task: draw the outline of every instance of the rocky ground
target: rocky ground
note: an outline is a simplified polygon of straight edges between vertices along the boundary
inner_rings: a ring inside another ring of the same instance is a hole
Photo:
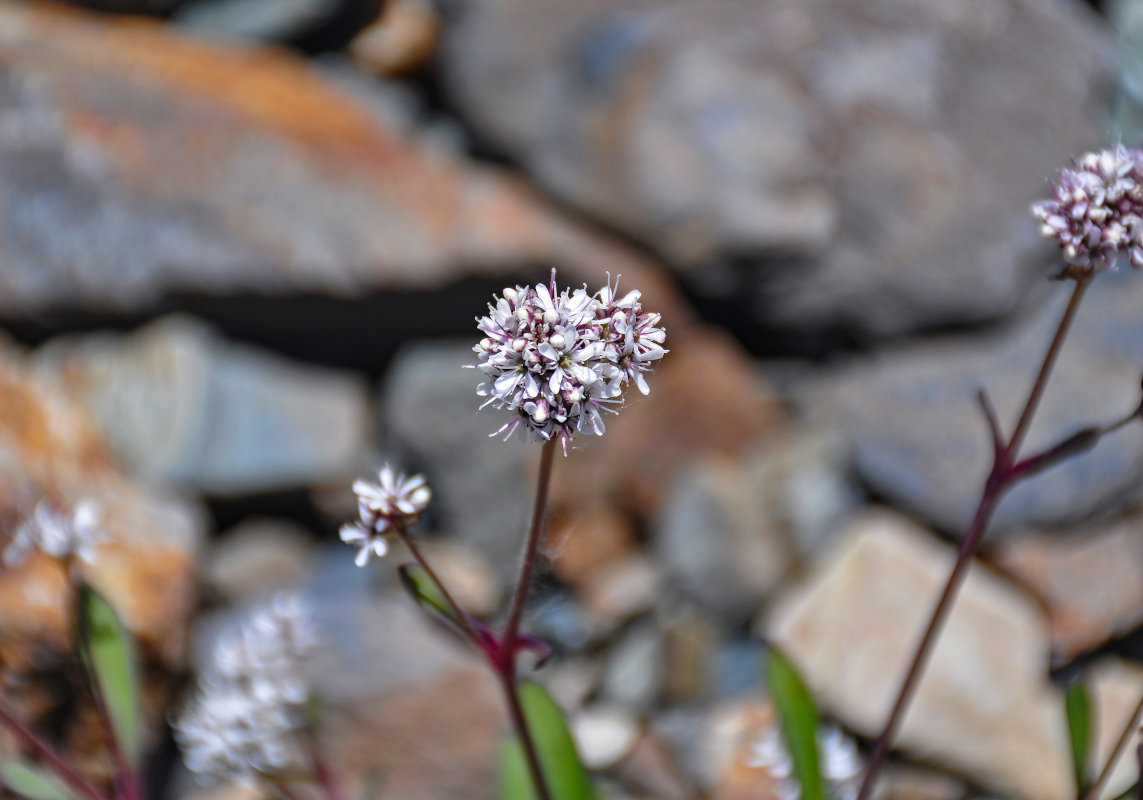
[[[656,0],[652,2],[473,0],[100,0],[88,8],[10,2],[0,5],[0,465],[0,533],[7,538],[39,498],[101,504],[112,544],[89,578],[111,596],[142,645],[155,797],[212,800],[256,791],[196,784],[177,762],[166,719],[218,622],[289,587],[313,601],[324,644],[314,671],[325,702],[327,750],[352,793],[367,785],[383,800],[494,799],[496,747],[505,725],[493,679],[409,605],[393,572],[401,552],[359,571],[335,532],[355,512],[350,484],[387,460],[427,475],[435,496],[420,530],[430,556],[469,610],[493,620],[505,607],[528,514],[537,448],[487,437],[502,421],[476,409],[473,321],[495,290],[558,270],[562,282],[598,287],[615,274],[664,317],[670,351],[642,397],[557,463],[544,564],[525,627],[555,645],[556,657],[536,674],[568,712],[580,748],[609,800],[788,798],[763,750],[776,725],[761,669],[769,642],[779,644],[802,670],[825,715],[863,745],[876,733],[973,509],[991,452],[973,395],[986,385],[1006,425],[1016,415],[1064,301],[1059,257],[1026,210],[1071,155],[1103,146],[1110,128],[1132,145],[1143,133],[1142,2],[1117,0],[1098,10],[1071,0]],[[883,796],[909,800],[1074,798],[1062,691],[1077,676],[1091,685],[1103,755],[1143,689],[1143,432],[1137,424],[1004,498],[900,737]],[[64,576],[49,560],[0,571],[0,674],[7,696],[95,775],[106,760],[69,676]],[[1136,407],[1143,354],[1140,277],[1125,269],[1092,285],[1027,446],[1033,448]],[[1135,781],[1137,767],[1125,760],[1104,793],[1112,799]]]

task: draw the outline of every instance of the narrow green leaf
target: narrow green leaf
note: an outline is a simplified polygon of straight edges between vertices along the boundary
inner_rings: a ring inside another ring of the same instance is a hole
[[[1065,698],[1066,713],[1073,759],[1073,767],[1077,796],[1088,786],[1088,768],[1091,746],[1092,713],[1089,693],[1083,683],[1076,681],[1068,688]]]
[[[519,687],[520,701],[533,739],[552,800],[598,800],[598,795],[589,774],[580,759],[562,711],[543,687],[532,682],[523,682]],[[516,736],[504,743],[501,752],[501,800],[535,800],[539,797],[534,786],[522,745]]]
[[[89,678],[102,701],[112,724],[117,744],[130,764],[136,764],[140,748],[139,707],[137,668],[133,642],[114,610],[104,597],[89,586],[80,587],[78,620],[82,655]]]
[[[11,791],[31,800],[74,800],[75,796],[61,778],[44,768],[32,763],[13,758],[0,761],[0,782]]]
[[[1137,782],[1127,789],[1115,798],[1112,800],[1134,800],[1139,790],[1139,783]]]
[[[398,567],[398,573],[404,587],[417,603],[431,614],[458,628],[462,627],[462,623],[456,616],[443,594],[424,568],[417,564],[408,563]]]
[[[817,736],[820,725],[820,719],[811,695],[794,668],[778,650],[771,645],[767,660],[766,670],[770,694],[777,710],[783,736],[792,758],[795,776],[800,784],[802,800],[825,800],[825,788],[820,769]]]

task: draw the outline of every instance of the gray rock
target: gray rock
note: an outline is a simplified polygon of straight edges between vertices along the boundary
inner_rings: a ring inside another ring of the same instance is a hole
[[[291,39],[333,16],[338,10],[339,0],[194,0],[180,6],[172,18],[175,23],[193,32],[282,41]]]
[[[975,565],[968,574],[897,737],[897,746],[908,753],[965,771],[990,790],[1025,800],[1064,800],[1074,796],[1062,694],[1048,679],[1049,637],[1045,615],[1028,593]],[[876,512],[853,523],[828,561],[813,573],[805,585],[783,597],[767,623],[767,634],[794,661],[820,705],[862,734],[876,735],[884,723],[907,665],[955,559],[955,551],[904,518]]]
[[[609,649],[606,656],[600,688],[603,696],[609,700],[636,710],[646,710],[660,697],[665,676],[665,644],[663,632],[654,624],[643,623],[636,625],[623,634]]]
[[[386,378],[381,399],[382,440],[409,455],[413,462],[425,464],[435,492],[435,506],[443,517],[442,524],[461,541],[483,555],[501,579],[512,579],[517,571],[529,517],[534,470],[529,469],[538,449],[519,435],[507,442],[488,435],[503,424],[497,411],[477,412],[481,399],[476,394],[479,374],[462,366],[473,363],[472,342],[414,344],[402,350],[395,359]]]
[[[306,530],[288,520],[269,518],[247,520],[228,530],[211,543],[203,557],[201,569],[202,580],[206,587],[226,603],[236,603],[252,596],[263,596],[275,589],[295,583],[310,570],[310,561],[315,549],[313,540]]]
[[[482,0],[461,5],[446,20],[443,61],[446,86],[478,132],[520,162],[550,191],[648,244],[708,295],[739,302],[767,327],[846,328],[873,335],[988,318],[1010,311],[1046,262],[1026,209],[1058,166],[1077,150],[1102,144],[1111,74],[1111,42],[1088,10],[1069,0],[978,0],[956,3],[847,0],[720,0],[706,3]]]
[[[350,480],[364,457],[370,433],[367,393],[364,384],[352,374],[296,364],[258,349],[229,342],[192,317],[167,317],[128,336],[101,334],[55,340],[36,354],[40,374],[75,393],[87,405],[113,449],[139,474],[155,480],[174,482],[217,494],[235,494],[303,486],[311,483]]]
[[[817,395],[823,405],[834,409],[854,446],[856,466],[862,477],[879,493],[926,520],[949,531],[963,532],[971,519],[990,465],[991,445],[974,395],[981,386],[991,395],[1006,432],[1015,423],[1066,301],[1066,289],[1056,286],[1052,301],[1038,313],[1014,326],[971,337],[950,336],[878,354],[825,381]],[[1143,352],[1143,321],[1137,311],[1143,301],[1143,285],[1138,276],[1126,271],[1101,275],[1086,295],[1022,451],[1031,455],[1088,425],[1109,423],[1137,407]],[[998,531],[1022,524],[1056,524],[1120,507],[1138,498],[1143,466],[1143,426],[1135,424],[1103,439],[1095,449],[1020,484],[997,507],[992,528]]]

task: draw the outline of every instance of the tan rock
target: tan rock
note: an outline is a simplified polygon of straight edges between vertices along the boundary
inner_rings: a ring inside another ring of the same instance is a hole
[[[1034,601],[1021,590],[982,568],[972,567],[897,739],[898,747],[917,757],[966,771],[990,789],[1028,800],[1065,800],[1073,794],[1061,693],[1047,680],[1049,642],[1046,618]],[[769,634],[796,663],[822,706],[865,735],[876,735],[884,723],[900,681],[955,558],[954,550],[903,518],[886,513],[872,513],[856,522],[844,533],[836,551],[801,589],[782,599],[766,625]]]
[[[605,565],[621,559],[631,553],[636,545],[632,522],[629,516],[603,503],[595,504],[566,513],[549,520],[544,547],[544,551],[556,575],[564,582],[574,587],[591,581],[594,572]]]
[[[1066,661],[1138,626],[1143,620],[1143,515],[1133,514],[1109,525],[1078,531],[1030,532],[1000,544],[987,555],[995,563],[1032,589],[1046,603],[1051,627],[1053,653],[1058,660]]]
[[[1143,697],[1143,665],[1108,656],[1102,658],[1086,670],[1084,678],[1090,688],[1095,726],[1094,733],[1094,746],[1091,758],[1095,775],[1103,767],[1129,719]],[[1120,795],[1139,779],[1139,767],[1136,752],[1141,740],[1138,728],[1129,741],[1128,748],[1118,762],[1100,796],[1100,800],[1109,800]]]
[[[310,568],[310,561],[315,555],[315,541],[305,529],[285,519],[257,518],[245,521],[225,532],[211,544],[204,558],[202,576],[205,587],[221,600],[230,603],[240,603],[252,597],[298,581]]]
[[[383,76],[397,75],[414,71],[426,65],[435,54],[440,34],[440,19],[433,6],[425,0],[395,0],[384,4],[381,16],[357,35],[348,45],[348,54],[354,62],[365,69]]]

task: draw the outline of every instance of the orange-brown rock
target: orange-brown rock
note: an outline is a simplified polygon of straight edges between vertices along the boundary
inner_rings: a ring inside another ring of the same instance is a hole
[[[21,120],[0,143],[0,217],[7,233],[1,242],[0,314],[20,316],[53,307],[132,310],[174,291],[277,294],[307,292],[349,297],[380,289],[436,287],[468,275],[495,275],[559,264],[566,280],[600,285],[607,270],[643,290],[672,320],[686,316],[670,285],[646,260],[552,211],[519,181],[423,144],[381,96],[334,82],[299,57],[265,46],[212,43],[186,38],[155,22],[102,17],[46,5],[0,5],[0,65],[9,91],[0,102],[3,117]]]
[[[107,540],[99,546],[95,565],[80,564],[83,577],[107,597],[137,641],[144,679],[143,698],[152,725],[157,722],[169,697],[173,674],[185,657],[188,623],[194,604],[194,563],[202,533],[202,520],[190,506],[131,483],[107,454],[91,419],[77,406],[35,382],[21,352],[8,343],[0,342],[0,546],[6,546],[17,525],[36,503],[45,499],[67,509],[84,498],[97,503]],[[65,747],[77,761],[105,775],[107,764],[103,738],[92,724],[94,710],[82,685],[72,650],[72,585],[61,565],[42,553],[34,553],[19,566],[0,568],[0,670],[3,696],[32,727],[66,710],[62,734]]]

